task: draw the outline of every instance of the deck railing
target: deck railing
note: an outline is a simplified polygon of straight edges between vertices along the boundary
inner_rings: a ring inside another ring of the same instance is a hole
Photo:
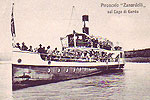
[[[93,57],[89,57],[85,56],[87,57],[75,56],[67,56],[57,55],[45,53],[32,52],[28,51],[12,51],[14,52],[25,53],[32,54],[36,54],[40,55],[42,60],[47,61],[58,61],[62,62],[60,61],[73,62],[106,62],[107,65],[109,62],[116,62],[120,63],[120,61],[124,62],[124,59],[123,61],[124,58],[120,58],[118,55],[114,58],[105,56],[103,57],[101,56],[97,57],[91,56]]]

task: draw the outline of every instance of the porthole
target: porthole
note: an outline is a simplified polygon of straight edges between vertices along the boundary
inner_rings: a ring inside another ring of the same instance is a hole
[[[80,68],[80,71],[82,71],[82,68]]]
[[[20,62],[21,64],[22,60],[20,58],[17,60],[19,64]]]
[[[68,68],[66,71],[67,72],[69,72]]]
[[[48,73],[52,72],[51,71],[50,67],[48,70]]]
[[[58,69],[58,72],[62,71],[60,70],[62,69]]]
[[[76,70],[76,68],[74,68],[73,72],[77,71]]]

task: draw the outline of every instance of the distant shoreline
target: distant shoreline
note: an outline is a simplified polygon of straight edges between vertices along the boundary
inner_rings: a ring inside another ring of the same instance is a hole
[[[146,48],[146,49],[137,50],[125,51],[125,58],[126,62],[132,62],[145,63],[150,63],[150,48]]]
[[[150,63],[150,57],[135,57],[131,58],[125,58],[126,63],[127,62],[131,62],[144,63]]]

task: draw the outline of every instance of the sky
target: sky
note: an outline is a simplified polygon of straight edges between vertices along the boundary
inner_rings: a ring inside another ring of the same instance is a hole
[[[125,50],[129,50],[146,48],[150,48],[150,30],[149,32],[150,27],[149,22],[150,24],[150,5],[148,0],[15,0],[11,1],[7,0],[6,1],[2,0],[4,1],[0,1],[0,10],[3,12],[0,12],[0,19],[1,25],[0,23],[1,35],[1,47],[4,46],[5,48],[10,47],[11,37],[10,28],[11,10],[12,2],[15,2],[14,9],[14,13],[16,33],[16,41],[21,43],[25,42],[27,46],[31,45],[34,47],[38,47],[41,43],[44,47],[49,45],[53,48],[57,47],[61,47],[60,37],[64,37],[68,34],[72,33],[73,29],[77,32],[82,32],[83,23],[81,19],[82,15],[87,14],[89,15],[89,21],[87,25],[90,29],[90,35],[99,36],[103,37],[108,39],[116,44],[119,43]],[[102,7],[99,5],[102,3],[124,3],[122,2],[129,3],[142,3],[147,7],[143,8],[126,8],[118,7],[120,8]],[[119,10],[131,9],[134,10],[138,10],[141,12],[138,14],[108,14],[107,11],[112,9]]]

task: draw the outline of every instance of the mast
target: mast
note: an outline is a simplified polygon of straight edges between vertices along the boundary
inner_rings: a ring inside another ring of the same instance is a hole
[[[15,29],[14,16],[13,12],[14,8],[14,4],[13,2],[12,7],[11,20],[11,28],[12,40],[12,46],[15,47],[15,40],[16,34],[15,33]]]
[[[74,29],[73,32],[74,37],[73,35],[74,39],[74,47],[76,47],[76,33]]]

